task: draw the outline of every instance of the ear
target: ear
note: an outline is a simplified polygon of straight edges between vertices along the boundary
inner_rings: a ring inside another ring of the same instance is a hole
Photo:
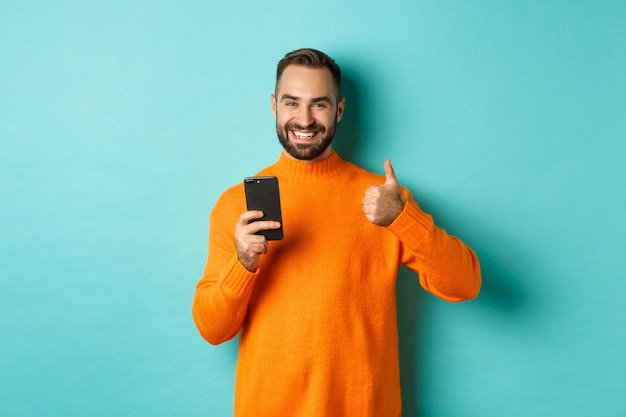
[[[339,122],[342,118],[345,105],[345,97],[344,97],[340,99],[337,105],[337,113],[336,122]]]
[[[276,98],[274,94],[271,94],[271,102],[272,112],[274,116],[274,118],[277,118],[277,112],[276,114],[277,105]]]

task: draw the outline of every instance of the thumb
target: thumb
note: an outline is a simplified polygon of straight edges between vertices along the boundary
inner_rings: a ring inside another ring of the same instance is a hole
[[[385,184],[398,184],[393,167],[392,167],[390,159],[386,159],[384,165],[385,174],[386,178]]]

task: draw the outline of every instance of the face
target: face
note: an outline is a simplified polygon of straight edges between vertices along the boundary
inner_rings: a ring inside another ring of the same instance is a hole
[[[272,110],[276,119],[276,128],[279,140],[284,147],[286,155],[292,158],[307,162],[314,162],[328,157],[331,153],[331,145],[336,129],[336,123],[341,120],[343,112],[345,100],[337,98],[331,73],[326,68],[312,68],[296,65],[289,65],[282,74],[277,87],[276,95],[272,95]]]

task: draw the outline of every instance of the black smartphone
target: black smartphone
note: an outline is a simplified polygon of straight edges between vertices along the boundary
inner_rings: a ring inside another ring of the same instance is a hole
[[[278,221],[282,226],[278,229],[263,230],[256,233],[265,236],[267,240],[279,240],[283,239],[282,217],[278,179],[272,176],[263,176],[261,177],[248,177],[244,179],[244,184],[247,206],[247,210],[259,210],[265,213],[263,217],[253,221],[266,220]]]

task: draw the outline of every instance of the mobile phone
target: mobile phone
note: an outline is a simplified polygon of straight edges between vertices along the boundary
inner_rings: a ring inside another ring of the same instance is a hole
[[[253,221],[266,220],[278,221],[282,226],[278,229],[262,230],[256,233],[265,236],[267,240],[279,240],[283,239],[282,215],[278,179],[273,176],[261,176],[259,177],[248,177],[244,179],[244,185],[246,198],[247,210],[260,210],[264,214],[262,218],[253,220]]]

